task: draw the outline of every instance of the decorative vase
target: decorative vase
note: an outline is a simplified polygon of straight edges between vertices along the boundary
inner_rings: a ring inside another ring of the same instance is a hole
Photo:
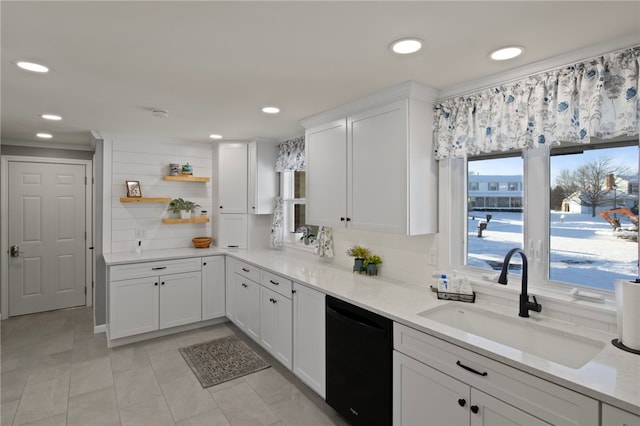
[[[193,166],[189,165],[189,163],[184,164],[186,165],[182,165],[182,170],[181,168],[182,174],[183,175],[192,175],[193,173]]]
[[[377,275],[377,264],[373,263],[369,263],[366,268],[367,275]]]
[[[187,210],[180,210],[180,218],[183,219],[187,219],[191,217],[191,211]]]
[[[181,170],[181,168],[179,164],[175,163],[170,163],[170,175],[173,176],[177,176],[180,174]]]
[[[359,272],[359,273],[365,270],[364,265],[364,258],[355,258],[354,261],[353,271],[355,272]]]

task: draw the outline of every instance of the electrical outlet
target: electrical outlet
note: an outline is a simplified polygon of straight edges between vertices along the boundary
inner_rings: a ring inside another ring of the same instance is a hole
[[[145,237],[145,233],[144,229],[136,228],[135,231],[135,237],[138,238],[143,238]]]

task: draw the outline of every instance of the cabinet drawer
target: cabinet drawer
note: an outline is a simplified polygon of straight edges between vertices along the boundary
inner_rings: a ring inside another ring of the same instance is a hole
[[[268,272],[263,270],[261,273],[261,278],[260,282],[263,286],[279,293],[287,298],[291,299],[292,295],[293,283],[292,281],[279,275]]]
[[[493,360],[473,352],[459,347],[432,336],[394,322],[394,349],[489,394],[501,400],[552,424],[575,425],[598,424],[598,402],[595,400]]]
[[[112,266],[109,269],[109,277],[110,281],[117,281],[127,279],[187,272],[201,271],[201,260],[198,256],[193,258],[177,259],[164,261],[146,262]]]
[[[260,270],[259,268],[244,262],[236,260],[233,264],[234,272],[247,278],[255,282],[260,282]]]

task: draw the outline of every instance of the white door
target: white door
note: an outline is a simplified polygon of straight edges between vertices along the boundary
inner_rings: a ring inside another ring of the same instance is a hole
[[[202,286],[201,271],[188,273],[172,274],[160,276],[159,323],[159,328],[163,329],[191,323],[202,321],[201,304],[201,292]]]
[[[202,320],[206,320],[225,316],[225,261],[224,256],[210,256],[202,258]]]
[[[158,330],[159,326],[159,288],[160,284],[159,277],[155,276],[109,282],[109,338],[113,339]]]
[[[470,407],[471,413],[470,426],[548,426],[549,424],[537,418],[476,389],[471,388],[471,397],[472,403]]]
[[[36,163],[11,161],[8,168],[9,238],[9,247],[18,246],[9,257],[8,279],[9,291],[9,315],[12,316],[85,305],[86,266],[85,255],[86,235],[85,166],[76,164]]]

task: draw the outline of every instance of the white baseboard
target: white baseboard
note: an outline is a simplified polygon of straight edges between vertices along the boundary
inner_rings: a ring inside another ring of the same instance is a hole
[[[105,324],[101,325],[98,325],[94,327],[94,334],[102,333],[106,333],[107,329]]]

